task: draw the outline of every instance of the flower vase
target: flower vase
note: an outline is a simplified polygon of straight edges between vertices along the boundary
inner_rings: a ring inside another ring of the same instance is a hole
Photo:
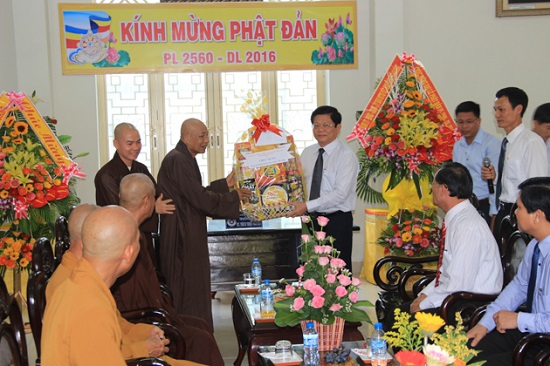
[[[338,347],[342,343],[343,337],[345,320],[342,318],[336,317],[334,323],[329,325],[320,324],[320,323],[314,320],[305,320],[301,321],[301,327],[303,332],[306,327],[306,323],[310,321],[314,322],[314,327],[318,334],[319,344],[319,351],[329,351]]]

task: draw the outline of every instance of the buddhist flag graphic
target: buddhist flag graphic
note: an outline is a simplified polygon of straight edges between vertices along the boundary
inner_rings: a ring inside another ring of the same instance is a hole
[[[63,14],[67,56],[70,62],[79,64],[99,62],[106,57],[109,40],[111,16],[103,11],[65,11]]]

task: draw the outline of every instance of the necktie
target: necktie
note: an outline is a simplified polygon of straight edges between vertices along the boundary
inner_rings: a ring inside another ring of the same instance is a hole
[[[528,313],[532,312],[532,307],[534,298],[536,282],[537,273],[538,267],[538,263],[540,255],[539,242],[535,246],[532,258],[531,269],[528,286],[527,298],[526,307]]]
[[[323,170],[323,154],[325,150],[321,147],[318,152],[318,156],[315,164],[313,174],[311,188],[310,200],[312,200],[320,197],[320,192]]]
[[[498,176],[497,181],[496,196],[495,194],[496,200],[496,205],[498,209],[499,204],[499,200],[502,189],[502,183],[501,185],[504,164],[506,151],[506,146],[508,142],[507,138],[505,137],[502,142],[498,164]]]
[[[435,287],[438,287],[439,283],[440,273],[441,273],[440,269],[442,264],[444,249],[445,249],[446,231],[446,227],[445,222],[443,222],[442,227],[441,242],[440,247],[440,251],[438,265],[437,272],[435,280]]]

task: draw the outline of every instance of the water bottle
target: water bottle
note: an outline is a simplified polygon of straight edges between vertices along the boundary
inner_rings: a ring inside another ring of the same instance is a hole
[[[385,333],[382,329],[382,323],[374,323],[374,330],[371,336],[371,346],[372,360],[371,364],[375,366],[385,366],[387,361],[386,354],[387,348],[387,344],[385,339],[383,338]]]
[[[262,318],[274,317],[275,314],[274,309],[274,297],[271,286],[270,280],[264,280],[264,283],[261,288],[260,295],[261,293],[260,313]]]
[[[260,287],[262,275],[262,270],[261,265],[258,258],[254,258],[251,268],[252,277],[254,278],[255,286],[256,287]]]
[[[314,322],[306,322],[306,328],[303,333],[303,342],[304,356],[303,360],[305,366],[315,366],[319,365],[320,358],[319,355],[318,338],[318,334],[314,327]]]

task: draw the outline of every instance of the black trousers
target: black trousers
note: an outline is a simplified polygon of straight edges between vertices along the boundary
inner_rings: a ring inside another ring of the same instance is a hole
[[[513,351],[518,342],[529,333],[523,333],[516,329],[508,330],[504,333],[500,333],[494,330],[486,335],[478,344],[474,349],[482,351],[470,361],[470,363],[484,360],[486,361],[485,366],[498,366],[513,365]],[[534,365],[534,358],[543,347],[539,347],[535,346],[529,351],[524,359],[524,365]]]
[[[316,232],[320,230],[316,220],[316,216],[326,216],[329,220],[328,224],[322,229],[327,233],[327,237],[331,236],[335,239],[334,243],[334,247],[341,252],[340,258],[346,262],[346,267],[352,272],[352,252],[353,230],[353,216],[351,212],[346,212],[338,211],[331,214],[309,214],[313,220]]]

